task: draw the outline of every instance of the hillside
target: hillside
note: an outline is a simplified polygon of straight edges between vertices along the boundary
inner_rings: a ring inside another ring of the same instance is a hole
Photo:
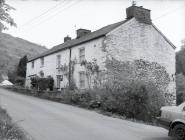
[[[28,41],[24,40],[20,38],[14,37],[8,34],[2,33],[0,33],[0,74],[3,73],[7,73],[8,70],[11,71],[15,69],[15,67],[18,63],[20,58],[27,54],[28,58],[32,57],[47,50],[46,48],[37,44],[32,43]]]

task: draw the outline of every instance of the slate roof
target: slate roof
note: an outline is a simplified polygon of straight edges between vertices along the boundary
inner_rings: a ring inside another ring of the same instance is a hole
[[[63,43],[56,46],[55,46],[49,50],[48,50],[45,52],[39,55],[29,59],[28,62],[30,62],[39,58],[41,58],[45,56],[47,56],[51,54],[55,53],[59,51],[73,47],[75,47],[77,45],[93,40],[104,36],[108,33],[114,29],[130,20],[131,19],[127,19],[123,21],[122,21],[112,24],[106,26],[100,29],[93,32],[89,33],[86,35],[77,39],[73,39],[69,41]],[[159,29],[154,25],[152,23],[152,25],[162,36],[174,49],[176,48],[165,36],[165,35],[161,33]]]
[[[103,37],[104,36],[111,31],[121,25],[127,22],[129,20],[123,20],[125,21],[118,22],[104,27],[100,29],[90,33],[78,39],[74,39],[66,42],[62,44],[55,46],[49,50],[48,50],[45,52],[37,56],[30,59],[29,59],[28,63],[29,62],[42,57],[47,56],[49,55],[65,49],[73,47],[82,43],[88,42],[88,41],[99,38],[99,37]]]

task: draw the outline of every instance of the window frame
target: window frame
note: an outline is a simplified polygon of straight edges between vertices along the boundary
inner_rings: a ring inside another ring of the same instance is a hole
[[[44,67],[44,57],[43,57],[41,58],[40,59],[40,67]]]
[[[61,89],[61,83],[63,80],[64,76],[62,75],[56,75],[56,85],[57,89]]]
[[[85,47],[81,47],[83,48],[79,48],[79,59],[80,63],[84,61],[85,61]]]
[[[61,64],[61,55],[59,54],[60,55],[56,55],[56,64],[57,68],[59,68]]]
[[[31,68],[34,69],[34,65],[35,65],[33,60],[31,63]]]
[[[85,72],[84,71],[80,71],[79,74],[79,86],[82,90],[83,89],[86,87],[86,79]],[[84,76],[84,77],[83,78],[83,76]]]

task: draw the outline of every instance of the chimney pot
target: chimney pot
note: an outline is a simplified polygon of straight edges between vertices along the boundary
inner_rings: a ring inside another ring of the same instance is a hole
[[[90,33],[91,33],[91,31],[86,29],[78,29],[77,31],[76,29],[77,37],[77,38],[81,38],[81,37],[86,35]]]
[[[64,37],[64,42],[70,41],[71,39],[72,38],[67,35],[68,36]]]

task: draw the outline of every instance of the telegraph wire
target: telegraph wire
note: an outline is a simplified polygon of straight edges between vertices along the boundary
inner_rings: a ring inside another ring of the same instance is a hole
[[[48,20],[54,18],[54,17],[62,12],[63,12],[68,9],[82,1],[84,0],[77,0],[77,1],[73,3],[67,7],[64,8],[60,10],[53,15],[49,16],[49,17],[42,21],[41,21],[35,25],[31,26],[28,30],[29,32],[29,29],[37,28],[37,27],[45,22],[50,21]]]
[[[39,19],[41,17],[42,17],[47,14],[51,11],[55,9],[59,6],[67,1],[68,0],[64,0],[62,1],[59,3],[58,3],[52,7],[46,10],[46,11],[39,15],[33,18],[21,25],[23,27],[28,25]]]
[[[55,16],[68,9],[80,2],[84,0],[77,0],[77,1],[70,5],[67,5],[69,6],[62,8],[64,9],[60,9],[57,13],[56,11],[55,14],[50,16],[47,18],[42,20],[29,28],[28,27],[28,32],[31,27],[31,29],[36,28],[35,26],[37,26],[38,28],[39,25],[44,23],[45,22],[46,22],[50,19],[54,18]],[[34,22],[34,21],[47,14],[51,11],[56,8],[60,5],[66,1],[68,0],[63,0],[63,1],[57,4],[50,8],[40,15],[35,17],[35,18],[32,19],[22,25],[23,26],[29,25],[30,24]],[[177,8],[167,12],[167,13],[164,14],[152,20],[153,21],[155,21],[168,15],[175,11],[175,12],[179,10],[185,6],[184,4],[183,6],[181,6]]]
[[[172,12],[176,12],[182,8],[184,8],[185,5],[181,6],[177,8],[167,12],[167,13],[164,14],[152,20],[153,21],[157,20],[166,16],[172,13]]]

